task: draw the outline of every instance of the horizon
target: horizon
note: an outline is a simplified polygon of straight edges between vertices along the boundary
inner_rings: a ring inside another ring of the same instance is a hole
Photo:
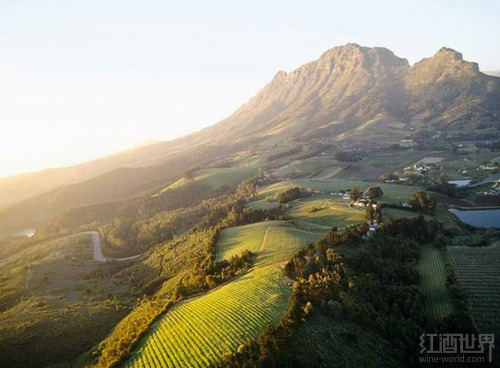
[[[492,1],[483,1],[472,4],[451,2],[412,5],[387,2],[382,5],[365,1],[356,8],[356,17],[345,17],[354,7],[344,4],[319,1],[313,12],[297,2],[254,3],[242,5],[224,1],[217,2],[226,12],[218,11],[219,7],[199,2],[195,5],[162,3],[151,0],[139,10],[132,3],[112,1],[104,6],[95,1],[69,5],[59,0],[46,3],[6,1],[0,5],[0,77],[2,81],[0,96],[5,105],[0,114],[3,123],[0,127],[0,178],[51,168],[71,166],[127,150],[145,140],[171,140],[210,126],[230,115],[269,81],[278,70],[290,71],[320,56],[327,49],[348,43],[388,48],[400,57],[408,59],[411,64],[432,55],[445,45],[463,54],[465,60],[477,62],[481,71],[500,71],[500,27],[494,19],[500,5]],[[406,14],[404,20],[389,14]]]

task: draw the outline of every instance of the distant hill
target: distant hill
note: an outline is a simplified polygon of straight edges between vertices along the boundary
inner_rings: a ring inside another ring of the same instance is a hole
[[[63,168],[46,169],[38,172],[26,173],[9,177],[0,178],[0,208],[5,207],[45,192],[53,188],[63,185],[67,185],[87,180],[117,168],[126,167],[141,167],[148,163],[152,158],[150,152],[155,149],[153,144],[142,146],[126,151],[81,164]]]

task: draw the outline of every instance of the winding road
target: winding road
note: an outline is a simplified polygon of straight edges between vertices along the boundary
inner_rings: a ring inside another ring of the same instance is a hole
[[[118,258],[108,258],[104,256],[101,249],[100,240],[99,234],[95,231],[90,231],[86,232],[83,232],[79,234],[86,235],[90,235],[92,236],[93,244],[93,255],[95,260],[99,262],[116,261],[126,261],[135,259],[141,256],[139,255],[141,254],[137,255],[128,257]]]

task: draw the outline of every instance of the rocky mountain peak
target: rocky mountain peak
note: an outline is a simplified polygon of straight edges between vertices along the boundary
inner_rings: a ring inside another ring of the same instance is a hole
[[[431,57],[422,60],[410,67],[407,60],[399,57],[388,49],[380,47],[364,47],[354,43],[331,48],[323,53],[319,59],[305,64],[290,72],[279,71],[270,83],[265,86],[252,98],[232,115],[212,128],[213,138],[236,141],[270,139],[278,134],[282,137],[331,134],[336,135],[362,128],[365,123],[372,121],[420,121],[424,123],[432,121],[444,121],[452,123],[459,121],[477,121],[492,119],[500,113],[500,80],[480,73],[477,64],[464,60],[462,54],[452,49],[444,47]]]
[[[354,43],[348,43],[348,44],[330,49],[323,53],[318,62],[319,64],[330,63],[341,63],[347,66],[355,66],[357,65],[367,69],[375,67],[396,68],[401,67],[405,68],[409,66],[408,61],[405,59],[397,57],[393,52],[385,48],[379,47],[364,47]]]
[[[459,61],[463,60],[463,55],[453,49],[445,47],[443,47],[438,50],[434,56],[434,57],[447,58],[454,61]]]

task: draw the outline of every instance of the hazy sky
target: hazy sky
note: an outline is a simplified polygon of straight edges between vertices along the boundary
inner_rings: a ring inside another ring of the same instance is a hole
[[[249,98],[279,70],[290,71],[304,63],[316,59],[328,48],[350,42],[368,46],[386,46],[412,63],[432,54],[444,45],[462,51],[466,59],[479,62],[481,70],[500,70],[500,0],[458,1],[333,1],[213,0],[209,1],[43,0],[0,0],[0,176],[49,167],[69,165],[118,151],[148,139],[170,139],[212,124],[228,115]]]

